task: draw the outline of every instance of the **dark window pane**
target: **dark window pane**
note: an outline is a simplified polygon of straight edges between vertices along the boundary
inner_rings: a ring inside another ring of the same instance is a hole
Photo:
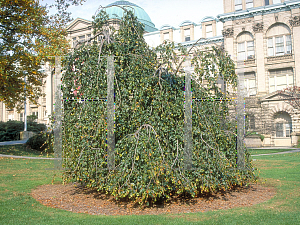
[[[276,123],[276,137],[283,137],[283,123]]]

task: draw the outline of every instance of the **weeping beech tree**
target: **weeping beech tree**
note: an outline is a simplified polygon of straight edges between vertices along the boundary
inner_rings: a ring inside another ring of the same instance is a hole
[[[214,47],[206,51],[188,50],[181,46],[173,43],[165,43],[154,49],[149,48],[143,38],[143,26],[130,11],[125,12],[117,31],[108,26],[108,16],[102,10],[94,20],[95,36],[101,36],[100,41],[82,45],[65,59],[62,89],[64,100],[63,138],[64,176],[64,181],[75,180],[87,186],[112,195],[117,199],[128,199],[145,205],[160,200],[168,200],[171,196],[182,195],[194,197],[204,193],[209,193],[244,185],[256,179],[247,150],[245,157],[245,169],[239,170],[236,166],[236,122],[229,119],[229,109],[233,103],[225,100],[229,93],[218,85],[218,80],[223,80],[227,87],[235,88],[237,79],[233,62],[222,48]],[[184,169],[184,130],[185,74],[183,68],[184,59],[187,54],[192,55],[192,63],[195,69],[192,75],[192,93],[199,101],[193,101],[192,110],[192,169]],[[107,162],[106,129],[107,125],[107,107],[105,99],[107,95],[107,56],[114,56],[115,128],[114,169],[108,169]]]

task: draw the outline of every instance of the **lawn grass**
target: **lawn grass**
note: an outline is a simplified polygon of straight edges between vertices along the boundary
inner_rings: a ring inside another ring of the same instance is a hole
[[[40,185],[45,184],[57,183],[61,182],[60,173],[56,171],[45,169],[53,167],[53,160],[47,160],[20,159],[4,158],[0,158],[0,224],[90,224],[177,224],[281,224],[299,224],[300,222],[300,160],[300,152],[287,154],[267,156],[255,156],[254,164],[258,169],[256,172],[260,174],[261,182],[265,182],[265,185],[271,185],[277,189],[277,193],[275,197],[268,201],[251,207],[243,207],[227,210],[220,210],[201,213],[194,213],[170,215],[124,216],[94,216],[80,213],[73,213],[68,211],[46,207],[38,202],[29,195],[32,189]]]
[[[15,145],[1,145],[0,148],[0,154],[9,155],[25,156],[36,157],[53,157],[53,153],[48,154],[48,153],[35,150],[29,148],[24,144],[19,144]]]
[[[266,154],[273,153],[282,152],[292,150],[294,149],[248,149],[248,150],[251,155]]]

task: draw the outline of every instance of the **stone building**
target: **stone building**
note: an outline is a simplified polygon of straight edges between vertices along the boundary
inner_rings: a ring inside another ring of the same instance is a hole
[[[46,94],[45,97],[41,97],[37,100],[38,104],[34,104],[31,102],[27,100],[26,108],[27,114],[27,116],[31,115],[35,115],[38,119],[35,121],[39,123],[49,124],[49,115],[50,117],[52,110],[53,112],[54,96],[54,77],[53,68],[51,68],[48,63],[47,65],[43,66],[43,70],[47,75],[47,77],[43,79],[43,81],[44,85],[40,88],[42,88],[42,92]],[[22,111],[18,113],[16,109],[8,109],[3,102],[0,102],[0,121],[4,121],[5,122],[9,120],[25,121],[24,120],[24,110],[20,110]]]
[[[300,86],[300,14],[300,1],[266,0],[224,0],[224,14],[218,15],[218,19],[223,23],[223,27],[224,47],[235,61],[237,66],[237,70],[243,73],[245,80],[246,102],[246,111],[248,119],[248,125],[246,128],[250,131],[257,132],[264,136],[263,146],[288,146],[295,145],[300,131],[299,114],[299,110],[292,107],[289,103],[289,96],[281,91],[287,87]]]
[[[170,40],[188,47],[196,43],[198,48],[209,46],[213,44],[222,45],[236,63],[239,76],[244,80],[246,120],[246,133],[256,133],[263,137],[263,141],[255,137],[250,137],[245,141],[260,146],[291,146],[296,144],[300,133],[300,123],[298,109],[292,107],[288,102],[289,95],[280,91],[287,87],[300,86],[300,48],[300,11],[300,0],[223,0],[224,13],[214,17],[208,16],[201,18],[197,21],[182,21],[178,26],[164,25],[157,29],[144,9],[133,3],[126,1],[117,1],[112,3],[105,9],[109,16],[111,24],[117,27],[119,19],[123,16],[124,8],[133,10],[139,21],[145,25],[145,31],[144,38],[150,47],[156,47],[165,40]],[[81,18],[76,18],[67,28],[70,47],[74,48],[82,42],[87,42],[93,37],[92,22]],[[37,107],[28,104],[30,114],[37,112],[40,122],[48,122],[48,116],[53,109],[53,73],[50,68],[46,68],[48,75],[44,89],[46,93],[46,98],[41,99],[41,106]],[[16,114],[16,111],[7,111],[4,105],[0,104],[0,115],[3,121],[10,119],[21,120],[21,115]]]

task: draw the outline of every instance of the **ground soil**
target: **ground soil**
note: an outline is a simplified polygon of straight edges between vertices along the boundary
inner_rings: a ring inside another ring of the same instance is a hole
[[[47,185],[40,186],[33,190],[31,194],[34,198],[42,204],[50,207],[62,209],[78,213],[86,213],[94,215],[144,215],[171,214],[197,212],[203,212],[212,210],[227,209],[239,207],[251,206],[268,200],[275,195],[275,189],[270,187],[266,187],[257,184],[253,184],[247,187],[239,188],[228,192],[194,198],[193,199],[173,198],[170,202],[166,203],[157,204],[150,207],[140,207],[139,205],[128,202],[118,202],[114,200],[112,196],[108,196],[98,192],[87,189],[80,185],[75,183],[64,185],[61,184]]]

